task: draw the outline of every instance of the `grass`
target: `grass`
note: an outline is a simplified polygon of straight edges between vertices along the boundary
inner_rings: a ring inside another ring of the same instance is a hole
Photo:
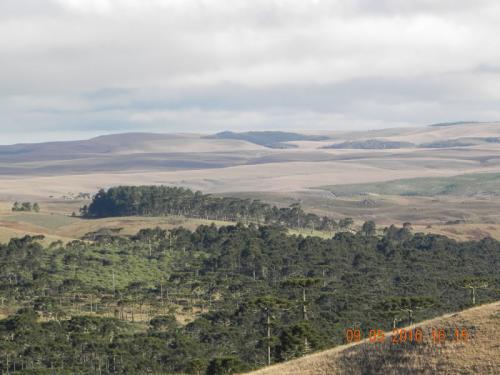
[[[183,226],[189,229],[194,229],[200,225],[209,225],[213,223],[218,226],[235,224],[231,222],[199,219],[191,219],[177,216],[145,217],[138,216],[109,218],[88,220],[76,217],[71,217],[71,213],[78,210],[78,203],[61,201],[56,202],[41,203],[42,209],[39,213],[29,212],[12,212],[9,208],[13,205],[9,202],[0,202],[0,242],[6,242],[13,237],[21,237],[27,234],[33,235],[42,234],[52,241],[59,240],[66,242],[80,238],[85,234],[103,228],[122,228],[120,233],[126,235],[136,234],[140,229],[159,226],[165,229],[169,229],[174,227]]]
[[[423,332],[423,339],[421,343],[391,343],[392,333],[386,333],[385,341],[381,343],[371,343],[366,339],[358,343],[345,345],[259,370],[251,373],[253,375],[292,375],[380,374],[498,374],[500,369],[500,355],[498,334],[500,327],[500,301],[490,304],[476,307],[454,314],[450,314],[420,323],[410,328],[420,327]],[[449,333],[444,343],[434,342],[432,335],[432,328],[443,329]],[[466,329],[469,334],[469,339],[465,341],[454,340],[453,333],[455,328]]]
[[[79,220],[69,216],[59,214],[49,213],[13,213],[13,214],[2,216],[1,219],[6,221],[19,222],[23,222],[49,229],[56,229],[66,225],[69,225]]]
[[[87,233],[96,231],[102,228],[121,228],[120,235],[132,235],[144,228],[160,227],[166,229],[182,226],[193,231],[199,226],[215,224],[217,227],[237,224],[233,221],[211,220],[178,216],[158,216],[154,217],[144,216],[115,217],[98,219],[84,219],[77,217],[71,217],[71,212],[75,211],[75,204],[62,201],[43,205],[43,211],[38,213],[28,212],[11,212],[7,203],[2,202],[0,206],[0,242],[5,242],[14,237],[18,237],[27,234],[42,234],[53,241],[58,240],[65,242],[80,238]],[[301,230],[290,230],[291,234],[307,236],[318,236],[324,238],[330,237],[332,233],[315,230],[303,229]]]
[[[75,238],[71,238],[43,233],[39,231],[32,231],[24,229],[15,229],[7,227],[0,226],[0,243],[6,243],[12,238],[18,238],[22,237],[26,235],[32,235],[32,236],[40,234],[45,234],[45,239],[41,243],[45,245],[49,245],[51,243],[55,241],[61,241],[65,243],[70,241]]]
[[[488,236],[496,239],[500,239],[500,224],[486,224],[466,223],[468,224],[444,225],[446,224],[437,225],[433,225],[430,227],[423,225],[414,225],[414,230],[420,232],[433,233],[449,237],[459,241],[478,240]]]
[[[120,235],[133,235],[143,228],[149,228],[158,226],[165,229],[181,226],[194,231],[198,225],[209,225],[213,223],[217,226],[231,225],[235,222],[218,221],[199,219],[191,219],[173,216],[165,217],[141,217],[137,216],[88,220],[70,217],[65,213],[54,211],[49,213],[8,213],[0,214],[0,242],[7,242],[14,237],[21,237],[27,234],[33,235],[40,234],[46,235],[45,244],[60,240],[65,243],[75,239],[81,238],[84,234],[104,228],[122,228]],[[376,217],[377,223],[380,228],[391,223],[412,222],[416,232],[434,233],[443,235],[462,241],[482,238],[488,236],[500,239],[500,224],[474,222],[473,218],[465,224],[446,225],[443,221],[433,219],[434,209],[443,212],[445,208],[450,211],[449,219],[469,217],[474,210],[467,210],[470,206],[458,207],[455,211],[451,208],[455,203],[447,202],[414,202],[416,209],[411,210],[409,202],[403,202],[399,208],[397,204],[390,204],[385,196],[381,204],[377,198],[377,205],[372,207],[361,206],[356,200],[352,201],[350,206],[343,200],[339,204],[329,208],[330,212],[343,213],[342,216],[350,216],[356,218],[355,227],[359,227],[363,221]],[[312,236],[328,238],[332,237],[332,232],[307,229],[290,229],[289,233],[293,235]],[[488,212],[480,210],[479,202],[475,202],[475,208],[478,212],[477,218],[488,218]],[[408,216],[413,212],[419,215],[426,215],[427,220],[422,222]],[[489,210],[494,209],[495,205],[491,201]],[[321,215],[329,212],[316,211]],[[339,203],[337,199],[328,204]],[[320,203],[313,202],[314,206]],[[400,210],[402,215],[397,216]],[[401,198],[407,200],[412,198]]]
[[[434,197],[391,195],[378,195],[336,196],[323,190],[318,189],[292,193],[235,193],[230,195],[246,198],[257,198],[281,207],[300,202],[306,211],[333,217],[336,221],[347,216],[355,219],[355,228],[359,228],[365,220],[374,220],[379,228],[393,224],[400,225],[405,222],[412,222],[416,231],[446,235],[457,240],[467,240],[478,239],[488,236],[500,239],[500,196],[483,196],[463,197],[451,195],[443,195]],[[87,201],[69,201],[54,199],[40,202],[41,209],[39,213],[11,212],[12,202],[0,201],[0,242],[5,242],[14,237],[21,237],[25,234],[42,234],[46,236],[46,243],[58,240],[65,242],[80,238],[87,233],[104,228],[122,228],[119,234],[130,235],[137,233],[140,229],[158,226],[165,229],[181,226],[194,231],[198,225],[209,225],[213,223],[218,226],[231,225],[235,222],[185,218],[177,216],[149,217],[133,216],[87,220],[71,217],[71,213],[78,210]],[[327,238],[331,236],[331,232],[304,230],[290,230],[290,234]],[[479,181],[489,179],[494,182],[496,174],[485,174]],[[422,187],[432,179],[414,179],[422,182]],[[478,175],[465,175],[463,183],[468,179]],[[457,221],[460,224],[449,225],[445,223]]]
[[[412,196],[428,196],[451,195],[455,196],[500,195],[500,173],[483,173],[479,174],[467,174],[450,177],[430,177],[396,180],[383,182],[341,185],[325,186],[318,188],[329,191],[338,196],[348,196],[368,194]]]
[[[483,196],[465,197],[446,195],[435,197],[388,195],[378,195],[336,196],[323,190],[310,190],[292,193],[236,193],[232,195],[242,198],[257,198],[281,207],[300,201],[305,211],[332,217],[336,220],[346,217],[352,217],[355,221],[355,228],[359,228],[365,220],[374,220],[379,228],[394,224],[399,226],[406,222],[411,222],[416,232],[433,233],[442,234],[461,241],[478,239],[490,236],[500,240],[500,196]],[[330,233],[313,233],[321,237]],[[449,225],[456,220],[459,224]],[[299,234],[293,231],[290,233]]]
[[[323,231],[307,229],[299,229],[301,230],[295,229],[290,229],[289,228],[288,233],[292,235],[312,236],[319,237],[325,239],[330,238],[336,233],[328,231]]]

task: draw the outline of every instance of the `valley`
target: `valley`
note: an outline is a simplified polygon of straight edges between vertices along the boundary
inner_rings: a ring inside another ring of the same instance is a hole
[[[498,366],[496,356],[488,363],[479,362],[493,352],[493,339],[482,342],[473,336],[474,350],[456,346],[438,349],[427,346],[396,351],[387,343],[381,351],[365,343],[343,346],[346,326],[403,328],[413,320],[438,319],[418,324],[426,329],[437,323],[451,327],[458,321],[481,334],[495,327],[499,300],[497,270],[500,230],[500,158],[500,124],[467,123],[451,125],[358,132],[301,134],[273,132],[225,133],[214,135],[141,133],[110,135],[84,141],[0,146],[0,286],[2,298],[0,332],[17,338],[3,351],[17,355],[0,359],[0,369],[21,367],[35,372],[52,367],[91,373],[106,368],[107,373],[185,373],[214,375],[254,370],[276,362],[286,362],[260,370],[256,374],[325,374],[343,370],[352,361],[354,374],[366,371],[432,371],[440,367],[487,371]],[[467,287],[479,288],[472,302]],[[29,353],[22,349],[29,342],[37,343]],[[466,364],[452,358],[471,355]],[[458,314],[439,316],[483,304]],[[433,359],[425,365],[422,355]],[[408,307],[415,315],[408,319]]]

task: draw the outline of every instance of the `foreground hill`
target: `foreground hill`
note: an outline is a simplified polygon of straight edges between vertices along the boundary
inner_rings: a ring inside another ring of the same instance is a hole
[[[322,374],[423,374],[496,374],[500,373],[500,302],[496,302],[463,311],[459,313],[445,315],[441,317],[426,321],[414,326],[422,329],[423,333],[422,343],[392,343],[393,339],[388,332],[384,343],[371,343],[368,339],[356,344],[349,344],[253,372],[252,375],[285,375],[299,374],[303,375]],[[444,343],[435,343],[432,336],[432,329],[444,329],[448,334]],[[456,340],[453,333],[457,327],[460,331],[464,329],[468,334],[468,340]]]

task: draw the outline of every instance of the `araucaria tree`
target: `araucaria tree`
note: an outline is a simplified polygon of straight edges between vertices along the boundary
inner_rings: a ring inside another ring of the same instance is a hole
[[[266,330],[266,336],[267,358],[267,364],[270,365],[271,363],[271,346],[272,342],[271,329],[271,321],[273,317],[273,314],[282,309],[287,308],[288,304],[285,300],[269,295],[265,295],[267,296],[260,297],[254,300],[253,303],[259,310],[263,312],[265,318]]]
[[[413,324],[414,313],[418,310],[426,309],[430,307],[435,303],[433,298],[425,296],[411,296],[409,297],[405,296],[403,297],[394,297],[387,301],[389,305],[391,310],[399,310],[408,314],[408,324],[411,325]]]
[[[299,287],[302,292],[302,317],[304,321],[308,321],[308,315],[307,306],[308,302],[307,299],[306,290],[319,283],[320,279],[316,278],[304,277],[294,277],[288,279],[284,282],[284,286]],[[309,350],[309,344],[306,336],[304,336],[304,350],[307,351]]]
[[[465,278],[463,281],[463,285],[461,285],[465,288],[470,289],[471,293],[471,304],[475,306],[476,300],[476,290],[479,289],[483,289],[488,288],[489,284],[488,280],[486,278],[474,277],[468,277],[470,278]]]

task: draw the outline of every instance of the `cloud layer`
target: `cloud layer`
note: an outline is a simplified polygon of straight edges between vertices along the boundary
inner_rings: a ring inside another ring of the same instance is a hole
[[[425,0],[406,2],[391,0],[234,0],[228,1],[206,0],[1,0],[0,8],[0,143],[16,141],[124,131],[181,131],[210,132],[225,129],[343,129],[399,126],[455,120],[500,120],[500,52],[496,39],[500,32],[500,3],[494,0]]]

